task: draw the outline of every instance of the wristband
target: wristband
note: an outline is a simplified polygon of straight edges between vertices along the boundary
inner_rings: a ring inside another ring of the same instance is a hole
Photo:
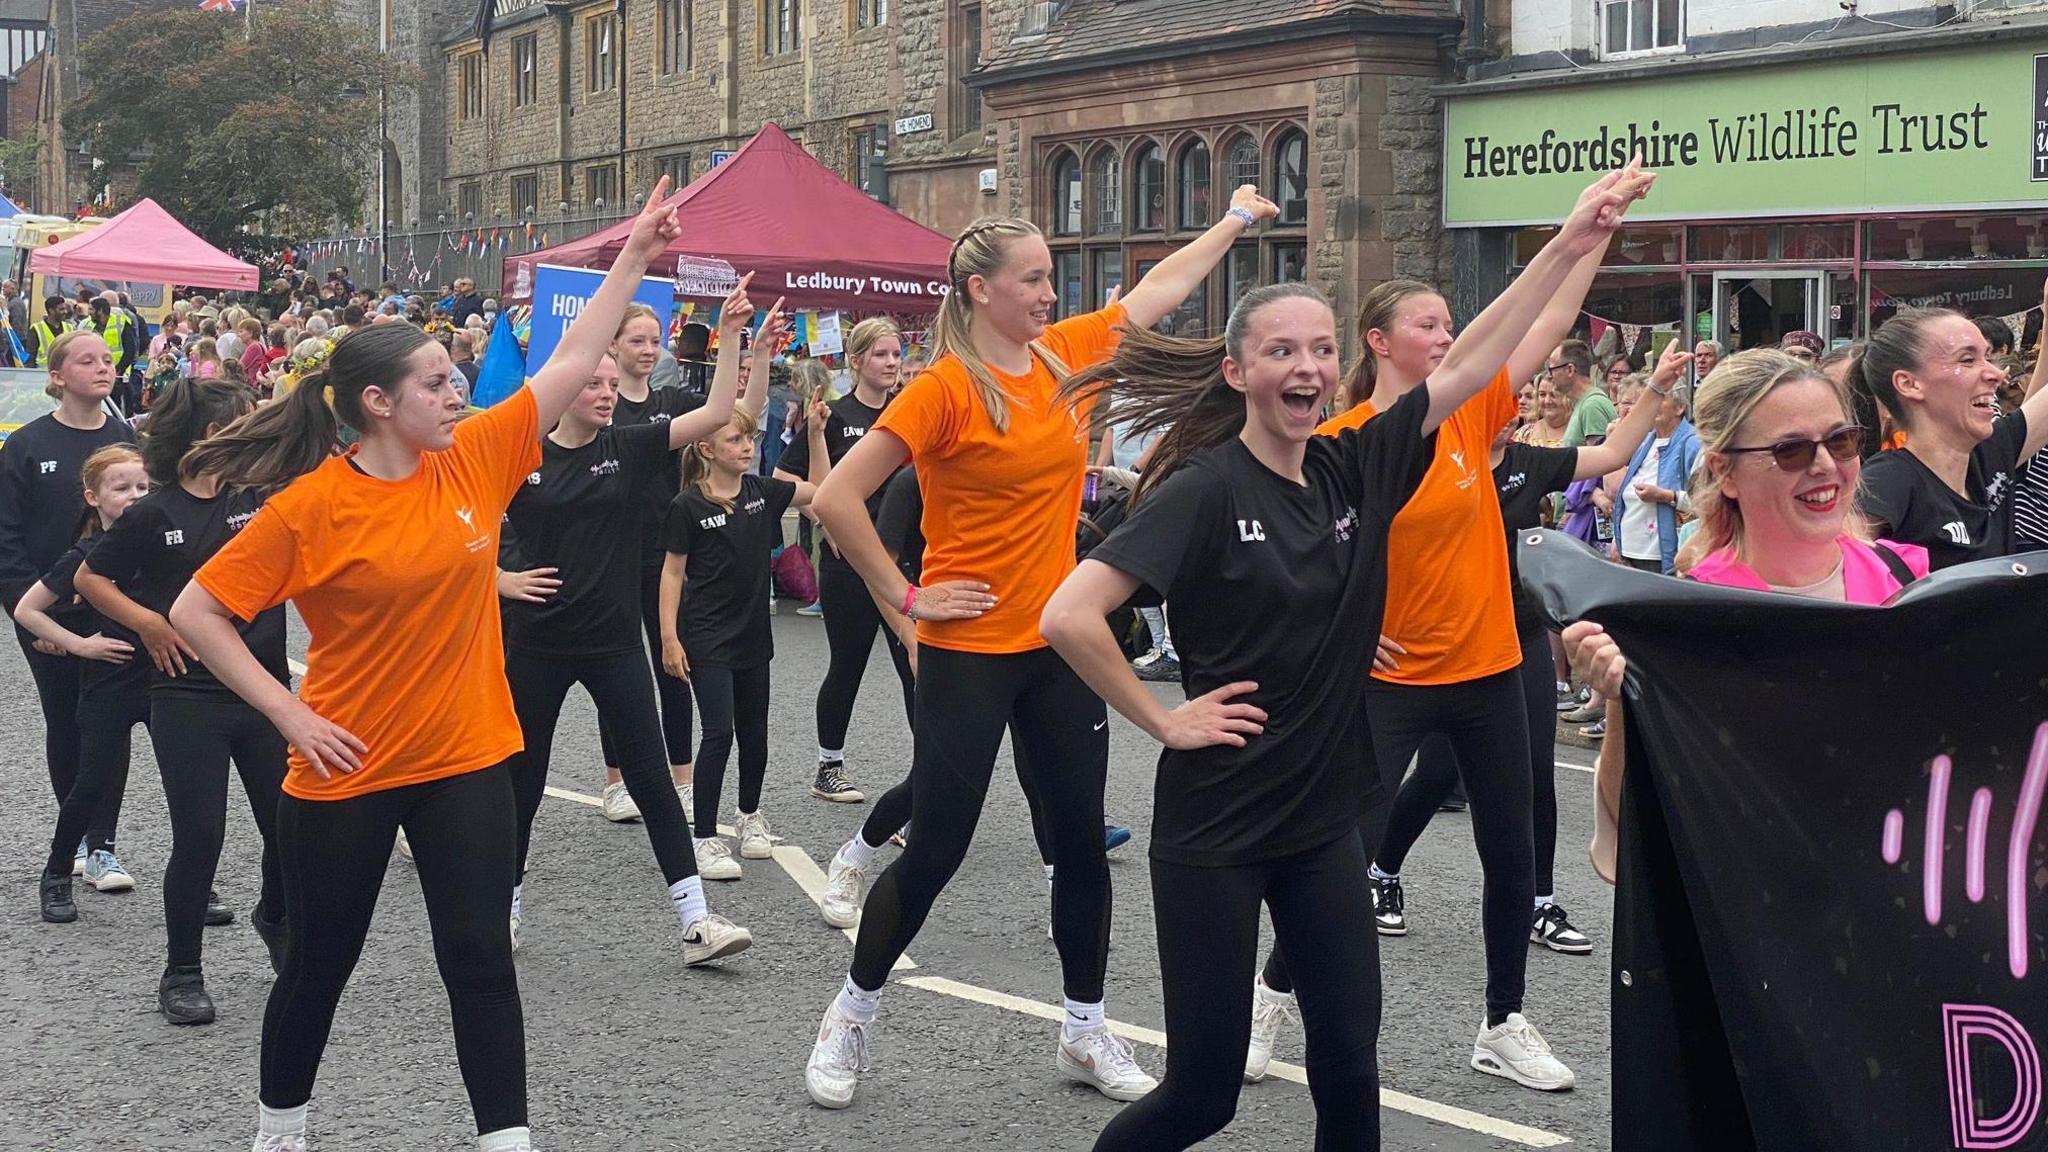
[[[907,587],[903,603],[900,610],[902,615],[909,619],[915,620],[914,612],[917,594],[919,590],[917,586],[913,584]]]
[[[1257,224],[1257,217],[1247,209],[1237,206],[1233,206],[1224,214],[1229,217],[1235,217],[1241,220],[1248,231]]]

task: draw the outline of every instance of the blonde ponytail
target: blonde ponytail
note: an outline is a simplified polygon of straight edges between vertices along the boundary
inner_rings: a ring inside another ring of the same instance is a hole
[[[975,347],[972,336],[973,310],[968,298],[967,283],[971,276],[993,277],[1005,266],[1011,241],[1043,235],[1031,222],[1013,217],[989,217],[970,224],[955,241],[948,262],[949,291],[942,304],[933,330],[934,360],[950,355],[956,358],[968,374],[986,414],[998,433],[1008,433],[1009,407],[1014,398],[1000,384]],[[1069,366],[1041,342],[1033,341],[1028,347],[1062,385],[1070,374]]]

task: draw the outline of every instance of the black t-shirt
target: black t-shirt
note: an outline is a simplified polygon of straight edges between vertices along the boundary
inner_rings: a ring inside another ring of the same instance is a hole
[[[265,499],[261,493],[237,489],[204,500],[190,494],[179,484],[155,489],[134,503],[95,544],[85,560],[94,573],[113,581],[128,598],[166,618],[174,602],[197,571],[253,518]],[[281,604],[259,614],[252,622],[237,621],[235,626],[260,664],[282,684],[290,685],[287,662],[285,609]],[[196,694],[228,692],[197,659],[186,658],[188,673],[172,678],[154,674],[150,689],[157,693]],[[147,662],[147,656],[138,649],[138,659]]]
[[[851,393],[828,404],[828,416],[824,430],[828,460],[835,467],[881,418],[883,408],[867,406]],[[807,479],[810,466],[810,443],[807,425],[802,425],[792,435],[792,442],[776,460],[775,471]],[[851,570],[851,565],[831,547],[819,548],[820,565]],[[867,510],[871,519],[879,518],[885,483],[867,499]]]
[[[1544,617],[1540,604],[1520,585],[1517,555],[1517,532],[1539,526],[1548,497],[1571,486],[1578,461],[1579,449],[1543,447],[1512,442],[1505,446],[1501,462],[1493,468],[1493,477],[1508,539],[1508,556],[1515,620],[1518,633],[1525,636],[1545,630]]]
[[[97,542],[96,538],[79,541],[57,561],[40,580],[58,600],[49,615],[71,631],[86,638],[97,634],[129,643],[135,652],[129,661],[118,664],[95,660],[82,660],[82,691],[87,694],[102,695],[146,689],[153,668],[138,636],[101,614],[77,595],[74,581],[77,570]]]
[[[661,528],[669,506],[680,488],[680,452],[668,453],[660,471],[660,482],[647,486],[638,529],[643,542],[642,565],[657,572],[662,559]],[[615,428],[647,424],[661,424],[702,407],[705,401],[703,394],[678,388],[650,388],[648,398],[642,401],[632,401],[622,394],[616,398],[612,419]]]
[[[914,467],[904,467],[883,486],[880,513],[874,518],[877,532],[885,548],[896,556],[897,566],[909,581],[914,584],[920,581],[925,540],[921,528],[923,502]]]
[[[649,489],[659,489],[661,471],[673,454],[668,449],[669,430],[666,422],[607,427],[581,448],[566,448],[544,437],[541,462],[509,504],[506,515],[520,568],[555,567],[562,583],[556,594],[544,603],[506,601],[509,644],[529,653],[565,658],[605,656],[642,650],[640,607],[642,571],[641,520]],[[509,558],[501,545],[501,563]]]
[[[2027,432],[2027,418],[2023,411],[1997,418],[1990,436],[1971,451],[1966,477],[1967,496],[1958,494],[1906,448],[1878,453],[1863,465],[1861,511],[1886,527],[1884,538],[1927,547],[1932,570],[2013,552],[2013,493]]]
[[[21,597],[79,537],[85,511],[82,471],[85,460],[104,446],[134,442],[134,432],[126,423],[110,416],[98,430],[76,430],[58,422],[53,412],[37,418],[11,434],[0,447],[0,599],[9,613]]]
[[[1163,750],[1158,764],[1151,854],[1159,860],[1197,866],[1235,866],[1281,857],[1355,833],[1362,806],[1380,789],[1362,702],[1385,609],[1388,533],[1392,519],[1423,479],[1432,459],[1435,440],[1420,433],[1430,402],[1425,384],[1360,428],[1309,442],[1301,487],[1269,470],[1237,439],[1200,451],[1144,498],[1090,557],[1139,578],[1146,598],[1170,601],[1184,688],[1190,698],[1234,681],[1256,681],[1260,688],[1240,699],[1266,709],[1265,730],[1240,748],[1216,746],[1190,751]]]
[[[779,540],[781,518],[796,493],[795,483],[745,474],[730,508],[709,499],[694,485],[681,492],[672,503],[664,531],[665,550],[688,555],[679,630],[690,663],[737,668],[757,667],[773,658],[773,643],[768,611],[770,550]]]

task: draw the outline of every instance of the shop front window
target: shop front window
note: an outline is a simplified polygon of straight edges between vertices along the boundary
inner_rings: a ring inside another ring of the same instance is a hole
[[[1880,220],[1869,223],[1864,260],[1875,262],[1892,262],[2048,259],[2048,237],[2043,236],[2048,217],[2037,215],[1988,215],[1918,220]]]
[[[1166,216],[1165,165],[1162,151],[1157,144],[1146,143],[1137,151],[1133,166],[1135,177],[1135,228],[1144,231],[1159,231],[1164,229]]]
[[[1082,185],[1080,164],[1071,152],[1061,151],[1054,162],[1052,185],[1053,202],[1051,206],[1053,234],[1063,236],[1077,235],[1081,232],[1082,212]]]
[[[1302,243],[1277,243],[1272,246],[1274,257],[1274,281],[1279,282],[1302,282],[1307,279],[1306,260],[1306,245]]]
[[[1114,149],[1105,149],[1097,153],[1090,165],[1090,179],[1092,183],[1095,211],[1092,230],[1097,234],[1119,234],[1123,229],[1121,158]]]
[[[1082,253],[1070,250],[1054,253],[1054,280],[1057,297],[1057,319],[1063,319],[1077,315],[1087,310],[1082,273]]]
[[[1296,129],[1291,129],[1282,135],[1276,149],[1276,176],[1271,195],[1280,208],[1279,224],[1304,224],[1307,220],[1307,146],[1305,134]]]
[[[1211,195],[1211,161],[1209,149],[1206,143],[1198,139],[1187,145],[1181,152],[1178,169],[1179,199],[1179,228],[1191,230],[1205,229],[1214,222],[1210,211]]]
[[[1256,245],[1239,245],[1230,250],[1225,262],[1225,301],[1226,311],[1234,307],[1243,294],[1258,283],[1259,254]]]
[[[1121,249],[1112,248],[1093,252],[1090,256],[1093,265],[1092,272],[1091,294],[1086,306],[1090,309],[1099,309],[1106,306],[1110,292],[1124,284],[1124,256]]]
[[[1745,224],[1741,225],[1713,225],[1693,228],[1691,235],[1690,262],[1695,263],[1764,263],[1772,260],[1771,226],[1766,224]]]

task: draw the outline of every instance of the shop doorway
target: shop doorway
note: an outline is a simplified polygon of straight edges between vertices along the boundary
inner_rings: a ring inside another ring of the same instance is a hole
[[[1787,333],[1803,330],[1815,332],[1825,341],[1829,333],[1825,272],[1800,270],[1796,271],[1718,272],[1712,275],[1713,331],[1726,352],[1777,346]]]

